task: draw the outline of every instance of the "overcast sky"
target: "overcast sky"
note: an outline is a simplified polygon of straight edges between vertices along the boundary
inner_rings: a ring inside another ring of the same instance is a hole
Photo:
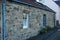
[[[57,12],[58,8],[58,5],[54,2],[51,0],[45,0],[45,4],[55,11]]]

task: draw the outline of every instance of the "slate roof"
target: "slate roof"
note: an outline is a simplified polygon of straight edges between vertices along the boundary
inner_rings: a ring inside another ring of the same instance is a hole
[[[19,1],[15,0],[7,0],[7,1],[20,3],[31,6],[38,8],[49,11],[55,13],[54,11],[45,5],[41,4],[43,3],[36,2],[36,0],[17,0]]]

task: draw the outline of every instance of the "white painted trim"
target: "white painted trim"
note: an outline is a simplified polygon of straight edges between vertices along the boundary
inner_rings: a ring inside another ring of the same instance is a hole
[[[26,14],[27,16],[26,26],[23,25],[23,29],[30,27],[27,25],[29,25],[28,22],[29,19],[28,14]]]

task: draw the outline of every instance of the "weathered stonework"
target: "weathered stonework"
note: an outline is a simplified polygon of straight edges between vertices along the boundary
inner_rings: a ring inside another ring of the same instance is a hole
[[[42,17],[43,19],[43,14],[46,14],[47,15],[47,19],[46,22],[47,20],[47,25],[51,25],[49,26],[54,27],[54,22],[53,17],[54,13],[52,12],[51,12],[44,10],[33,7],[30,7],[26,5],[15,3],[13,2],[9,3],[11,2],[6,2],[5,9],[6,7],[5,13],[6,11],[5,15],[6,27],[6,39],[9,40],[24,40],[30,37],[35,36],[38,34],[41,29],[41,27],[43,27],[42,19],[43,21]],[[27,10],[31,12],[28,12],[29,16],[29,28],[25,29],[23,29],[23,12],[24,14],[23,10]]]

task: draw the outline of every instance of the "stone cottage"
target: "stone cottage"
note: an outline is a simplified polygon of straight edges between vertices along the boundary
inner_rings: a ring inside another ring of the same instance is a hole
[[[45,28],[47,24],[48,25],[51,26],[53,28],[55,25],[55,12],[48,7],[40,3],[36,2],[36,0],[18,0],[20,1],[9,0],[11,1],[7,0],[7,2],[5,4],[5,19],[6,25],[5,23],[6,27],[6,39],[9,40],[24,40],[33,36],[36,36],[39,32],[41,29],[41,28]]]

